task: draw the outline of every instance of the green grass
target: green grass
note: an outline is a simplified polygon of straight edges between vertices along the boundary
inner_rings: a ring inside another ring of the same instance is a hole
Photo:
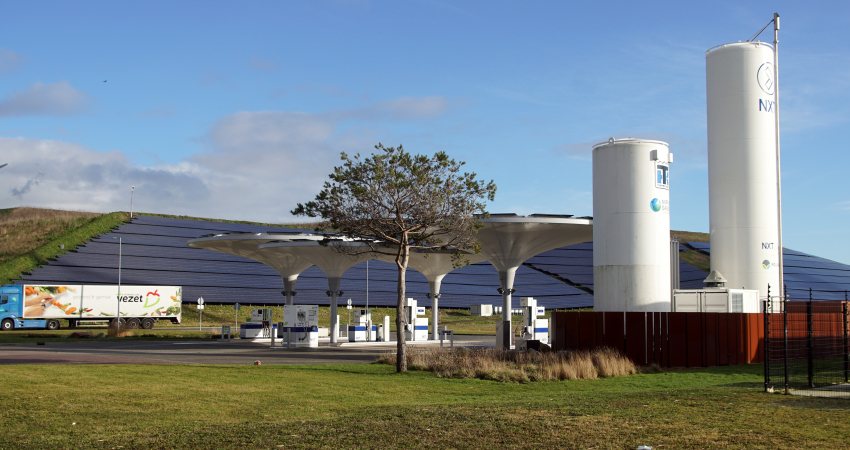
[[[683,249],[680,253],[680,260],[707,272],[710,272],[710,260],[709,256],[697,251],[686,248],[682,246]],[[710,235],[706,233],[682,231],[674,231],[670,232],[672,237],[678,239],[680,243],[695,242],[709,242]]]
[[[6,284],[20,277],[22,273],[30,271],[41,265],[46,264],[49,260],[69,251],[86,242],[94,236],[108,232],[128,219],[127,213],[116,212],[97,216],[87,220],[81,225],[56,234],[49,235],[45,243],[34,249],[0,264],[0,284]]]
[[[94,213],[31,208],[20,208],[0,209],[0,263],[4,263],[14,258],[25,254],[38,248],[53,237],[67,232],[87,223],[93,218],[101,214]]]
[[[1,448],[327,448],[331,447],[434,448],[635,448],[643,443],[658,448],[847,448],[850,444],[850,402],[833,399],[808,399],[760,393],[760,366],[646,374],[597,380],[519,384],[474,380],[442,379],[420,372],[397,375],[390,366],[361,364],[310,366],[7,365],[3,367],[6,387],[0,392]]]

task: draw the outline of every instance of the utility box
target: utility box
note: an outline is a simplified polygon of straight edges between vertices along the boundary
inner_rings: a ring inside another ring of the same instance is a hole
[[[469,307],[470,315],[475,316],[486,317],[490,317],[494,314],[494,309],[492,304],[481,304],[477,305],[473,305]]]
[[[761,305],[759,299],[758,290],[723,288],[705,288],[703,289],[692,289],[674,290],[672,308],[673,312],[704,312],[727,313],[761,313]]]

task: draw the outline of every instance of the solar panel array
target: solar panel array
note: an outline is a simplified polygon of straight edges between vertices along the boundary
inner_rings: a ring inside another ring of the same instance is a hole
[[[23,276],[22,281],[29,283],[61,283],[116,284],[118,279],[118,257],[119,237],[121,244],[121,280],[123,284],[172,285],[183,286],[184,302],[193,302],[200,296],[208,303],[276,304],[283,302],[281,277],[272,268],[249,259],[213,251],[187,247],[187,240],[219,233],[305,231],[259,225],[140,216],[111,232],[94,238],[82,246]],[[346,272],[341,284],[343,304],[349,297],[356,306],[368,304],[379,306],[396,305],[396,271],[394,264],[374,260],[356,265]],[[440,305],[444,307],[467,307],[474,304],[500,304],[497,271],[488,263],[479,263],[459,269],[447,275],[442,282]],[[540,304],[549,308],[592,307],[592,294],[527,264],[518,269],[515,284],[514,306],[519,307],[520,298],[527,295],[537,298]],[[295,298],[297,303],[328,305],[327,279],[319,268],[314,266],[303,272],[298,278]],[[417,299],[420,305],[430,306],[427,280],[415,270],[407,272],[407,296]]]
[[[587,242],[549,251],[533,257],[526,261],[524,265],[549,274],[566,283],[588,292],[593,293],[593,242]],[[703,281],[707,275],[705,271],[680,260],[680,288],[687,289],[703,287]],[[680,252],[686,249],[681,247]]]
[[[850,266],[830,260],[790,249],[783,248],[783,272],[786,291],[790,299],[796,300],[847,300],[850,295]],[[702,242],[688,242],[686,246],[706,254],[710,254],[710,244]]]
[[[187,240],[219,233],[305,231],[259,225],[145,216],[141,216],[111,232],[94,238],[82,246],[23,276],[21,281],[29,283],[63,283],[116,284],[118,279],[118,247],[121,240],[121,279],[124,284],[175,285],[184,287],[184,301],[193,302],[201,296],[209,303],[278,304],[283,302],[281,278],[273,269],[256,261],[223,253],[187,247]],[[590,307],[593,303],[593,244],[588,242],[552,250],[531,258],[518,269],[515,284],[514,306],[518,307],[520,297],[533,296],[546,308],[567,308]],[[843,299],[850,287],[850,266],[787,249],[785,253],[785,281],[793,298],[808,298],[810,288],[815,299]],[[485,261],[458,269],[447,275],[442,282],[440,305],[444,307],[466,307],[476,304],[500,304],[497,271]],[[355,305],[369,305],[384,306],[396,305],[396,267],[390,263],[374,260],[351,267],[341,282],[342,304],[350,297]],[[299,276],[296,286],[296,303],[328,305],[327,279],[318,267],[310,267]],[[420,305],[429,306],[428,285],[424,277],[413,269],[407,273],[407,295],[417,299]],[[681,288],[700,288],[708,273],[683,261],[680,265]],[[681,246],[708,254],[711,248],[707,243],[689,242]]]

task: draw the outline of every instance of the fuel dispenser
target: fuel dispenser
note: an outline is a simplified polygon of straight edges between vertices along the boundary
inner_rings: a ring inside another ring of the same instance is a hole
[[[246,323],[240,324],[240,338],[245,339],[267,339],[272,337],[272,332],[276,330],[276,326],[272,324],[272,310],[269,308],[260,308],[251,310],[251,321]]]
[[[278,328],[278,337],[285,341],[284,345],[288,348],[299,347],[314,348],[318,348],[318,305],[284,305],[284,320]]]
[[[367,309],[357,309],[355,313],[354,323],[348,326],[348,332],[349,342],[365,342],[376,341],[377,337],[377,326],[373,324],[372,325],[371,314]]]
[[[549,320],[541,317],[545,317],[545,307],[541,306],[537,306],[537,300],[531,297],[525,297],[521,299],[522,319],[522,324],[521,335],[517,343],[519,348],[526,348],[527,341],[536,340],[543,344],[549,344]]]
[[[405,336],[408,341],[427,341],[429,336],[428,331],[428,317],[417,317],[425,315],[425,307],[418,307],[416,299],[408,298],[405,312],[407,319],[407,323],[405,331]]]

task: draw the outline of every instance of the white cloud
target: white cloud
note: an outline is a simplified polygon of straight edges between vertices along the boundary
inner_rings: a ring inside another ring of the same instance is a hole
[[[56,141],[16,138],[0,138],[0,152],[8,166],[4,168],[0,182],[0,201],[5,206],[29,205],[52,208],[89,211],[127,210],[129,206],[128,186],[134,184],[150,198],[160,200],[171,212],[178,212],[183,208],[190,208],[197,202],[202,202],[210,198],[210,191],[198,177],[179,168],[161,167],[135,167],[119,152],[99,152],[69,143]]]
[[[13,93],[0,101],[0,116],[50,115],[64,116],[79,112],[86,106],[87,98],[85,94],[77,90],[66,81],[55,83],[36,83],[25,90]]]
[[[129,186],[135,186],[134,209],[139,211],[273,222],[293,221],[289,212],[297,203],[312,200],[335,165],[340,151],[368,153],[378,140],[373,134],[350,130],[332,113],[320,115],[277,111],[237,112],[223,118],[212,126],[204,138],[205,150],[173,165],[137,166],[118,151],[103,152],[66,142],[34,139],[0,137],[0,154],[9,165],[0,172],[0,203],[1,207],[31,206],[90,211],[129,210]],[[417,118],[441,111],[440,101],[407,102],[403,99],[367,107],[363,110],[405,110]]]
[[[20,55],[13,51],[6,49],[0,49],[0,74],[13,71],[15,69],[22,63],[23,59]]]
[[[192,157],[189,162],[198,167],[214,194],[217,207],[209,210],[217,217],[232,217],[231,211],[239,211],[240,217],[272,221],[290,219],[289,211],[299,202],[310,201],[318,191],[337,160],[339,151],[352,149],[342,147],[333,122],[309,114],[281,112],[241,112],[224,118],[214,126],[208,136],[210,151]]]
[[[139,211],[276,222],[293,220],[289,212],[297,203],[312,200],[337,161],[339,151],[369,149],[373,143],[347,136],[335,136],[333,123],[309,115],[271,112],[242,112],[221,119],[208,134],[208,150],[176,164],[144,167],[135,165],[119,152],[101,152],[66,142],[18,138],[0,138],[0,153],[9,165],[3,169],[0,178],[0,203],[3,207],[28,206],[103,212],[129,209],[129,186],[135,185],[134,210]]]

